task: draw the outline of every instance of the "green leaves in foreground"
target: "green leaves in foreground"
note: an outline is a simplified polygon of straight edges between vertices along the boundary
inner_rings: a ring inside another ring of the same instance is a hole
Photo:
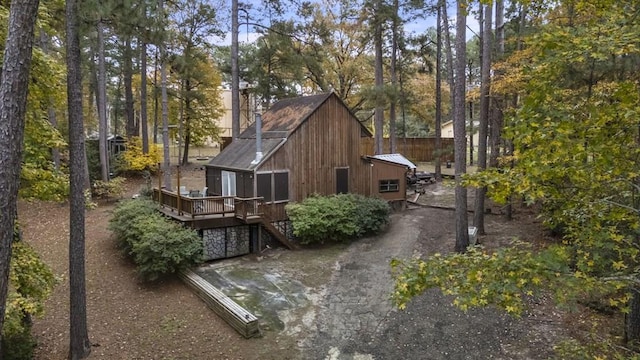
[[[455,253],[444,255],[436,254],[424,260],[420,259],[402,260],[395,259],[391,261],[395,282],[395,288],[392,296],[393,300],[400,309],[404,309],[411,298],[431,288],[439,288],[444,294],[453,296],[453,304],[462,310],[494,304],[515,316],[521,315],[526,306],[526,298],[535,296],[540,289],[548,289],[554,292],[557,302],[567,304],[578,296],[595,293],[609,294],[610,306],[620,306],[626,303],[627,295],[618,290],[624,288],[624,283],[613,279],[606,282],[607,286],[603,286],[597,279],[567,266],[570,262],[571,255],[565,246],[552,246],[540,252],[534,252],[530,246],[517,241],[513,246],[502,248],[494,252],[489,252],[480,247],[471,248],[465,254]]]

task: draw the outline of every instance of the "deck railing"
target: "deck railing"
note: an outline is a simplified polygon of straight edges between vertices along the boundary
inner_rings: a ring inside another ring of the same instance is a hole
[[[170,209],[180,215],[184,215],[193,217],[197,216],[214,215],[219,215],[226,216],[231,214],[246,221],[248,218],[262,215],[263,197],[247,198],[240,198],[233,196],[212,196],[198,197],[180,196],[175,192],[154,188],[152,197],[154,201],[158,202],[162,207]]]
[[[262,212],[263,198],[261,197],[254,197],[252,198],[235,198],[235,212],[237,217],[243,219],[245,222],[248,218],[255,217],[259,217],[264,213]]]

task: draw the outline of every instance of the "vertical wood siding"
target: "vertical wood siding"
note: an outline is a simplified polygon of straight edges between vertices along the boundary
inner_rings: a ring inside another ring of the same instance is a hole
[[[313,113],[308,120],[292,133],[284,145],[264,163],[260,167],[259,171],[282,170],[289,170],[289,177],[290,189],[289,194],[290,202],[299,201],[315,193],[323,195],[336,194],[336,168],[349,167],[349,192],[370,195],[370,181],[369,172],[370,165],[361,158],[361,127],[356,118],[339,102],[335,96],[330,96],[328,100]],[[279,219],[283,214],[282,205],[274,205],[272,216]]]
[[[386,162],[374,159],[370,159],[373,165],[371,168],[372,174],[371,179],[372,183],[371,183],[373,195],[389,201],[398,200],[406,200],[406,178],[407,168],[404,166],[400,166]],[[379,180],[394,180],[399,180],[399,192],[391,192],[379,193]]]

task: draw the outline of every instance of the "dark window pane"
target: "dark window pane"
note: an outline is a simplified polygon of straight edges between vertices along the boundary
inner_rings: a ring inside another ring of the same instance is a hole
[[[339,168],[337,169],[336,170],[336,193],[339,194],[344,193],[348,193],[349,191],[349,169],[347,168]]]
[[[288,172],[282,172],[280,173],[274,173],[274,201],[283,201],[289,199],[288,186],[289,186],[288,181]]]
[[[380,180],[379,183],[379,191],[380,193],[389,192],[398,192],[399,190],[399,182],[398,178],[393,180]]]
[[[271,189],[271,173],[267,173],[265,174],[257,174],[257,197],[263,197],[265,202],[272,202]]]

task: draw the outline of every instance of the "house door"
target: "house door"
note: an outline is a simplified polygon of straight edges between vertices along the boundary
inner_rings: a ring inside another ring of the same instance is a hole
[[[225,171],[221,171],[222,189],[222,197],[231,196],[236,197],[236,172]],[[233,207],[234,205],[234,199],[225,199],[225,205]]]
[[[344,193],[348,193],[349,191],[349,168],[336,168],[336,193],[339,194]]]

